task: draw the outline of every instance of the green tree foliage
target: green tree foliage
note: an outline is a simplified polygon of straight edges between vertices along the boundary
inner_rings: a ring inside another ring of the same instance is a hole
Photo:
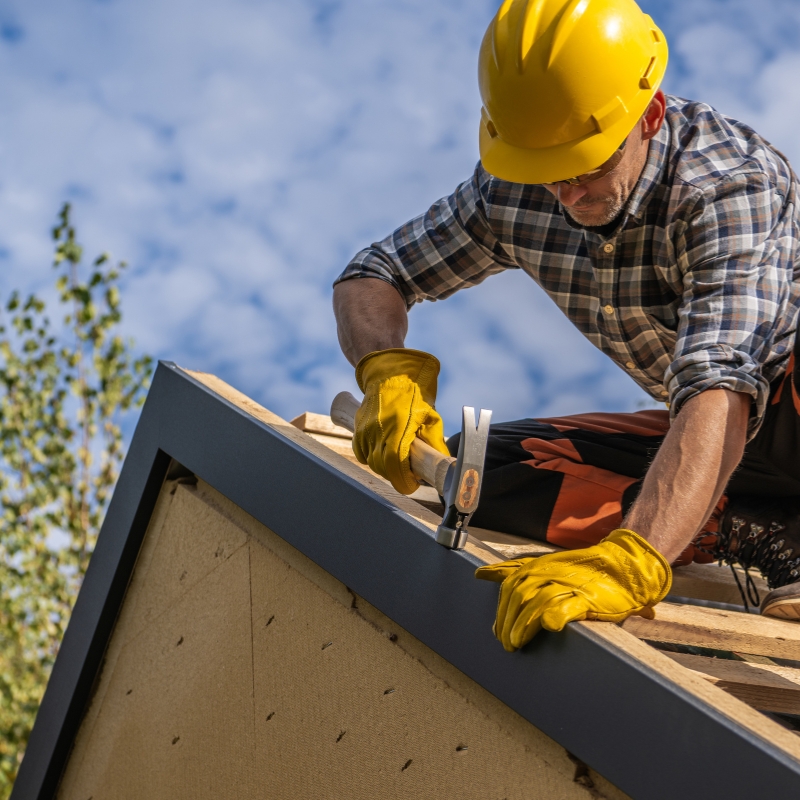
[[[12,292],[0,318],[0,618],[0,798],[5,799],[10,792],[51,669],[94,545],[123,457],[122,418],[142,405],[151,370],[151,358],[133,356],[131,343],[119,337],[120,310],[119,281],[125,263],[113,264],[106,253],[95,259],[90,268],[82,268],[82,252],[70,220],[70,205],[65,203],[53,233],[59,309],[64,325],[52,326],[44,302],[33,294],[24,299]]]

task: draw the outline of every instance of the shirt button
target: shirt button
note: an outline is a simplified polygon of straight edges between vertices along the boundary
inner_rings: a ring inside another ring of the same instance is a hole
[[[613,244],[609,242],[606,242],[602,247],[603,252],[607,254],[609,254],[613,253],[615,248]]]
[[[632,361],[628,361],[625,365],[627,369],[632,369],[636,366],[635,365]]]
[[[660,394],[663,396],[668,396],[669,393],[668,390],[664,389],[665,390],[661,390]]]
[[[614,311],[614,308],[610,305],[605,305],[604,308],[605,313],[609,315],[613,315]]]

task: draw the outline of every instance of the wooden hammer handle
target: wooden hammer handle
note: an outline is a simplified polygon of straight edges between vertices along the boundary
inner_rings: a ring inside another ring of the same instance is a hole
[[[439,495],[444,495],[444,482],[449,466],[457,459],[444,455],[427,444],[419,438],[415,438],[410,447],[410,460],[411,470],[415,477],[424,481],[435,488]],[[361,404],[350,392],[341,392],[333,400],[330,414],[333,421],[337,424],[353,432],[355,428],[355,416]]]

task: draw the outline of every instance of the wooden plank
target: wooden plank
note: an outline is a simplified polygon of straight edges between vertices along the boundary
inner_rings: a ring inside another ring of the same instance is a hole
[[[778,666],[775,661],[762,655],[749,654],[732,651],[733,657],[737,660],[757,664],[764,664]]]
[[[529,557],[537,557],[562,550],[562,548],[556,547],[543,542],[529,541],[523,544],[511,543],[502,540],[497,533],[480,529],[470,528],[470,533],[483,541],[497,551],[503,554],[506,559],[515,559]]]
[[[563,549],[550,543],[533,540],[515,535],[478,527],[470,526],[471,533],[477,538],[492,545],[517,546],[522,548],[527,547],[531,548],[530,552],[538,555],[550,552],[555,552]]]
[[[388,485],[388,481],[372,472],[369,467],[357,461],[352,449],[351,439],[344,439],[337,436],[303,431],[310,437],[364,470]],[[422,485],[415,492],[408,496],[430,510],[437,511],[440,515],[443,510],[438,494],[433,487]]]
[[[702,675],[705,679],[751,706],[763,711],[800,715],[800,670],[775,665],[757,664],[740,661],[720,659],[687,654],[666,652],[665,655],[686,668]]]
[[[345,439],[352,439],[352,434],[349,430],[334,423],[329,416],[310,412],[305,412],[290,421],[290,424],[305,432],[310,433],[322,434]]]
[[[337,436],[304,431],[307,435],[334,451],[354,462],[358,463],[355,457],[352,447],[352,439],[345,439]]]
[[[352,463],[366,471],[371,475],[383,481],[389,486],[388,481],[372,472],[369,467],[358,462],[352,450],[352,440],[324,434],[311,433],[306,431],[305,433],[316,441],[324,445],[331,450],[342,456]],[[433,487],[421,485],[415,492],[408,496],[424,507],[440,515],[443,513],[444,509],[439,499],[439,495]]]
[[[716,564],[700,564],[695,563],[673,569],[673,584],[670,594],[674,596],[700,599],[742,606],[741,595],[729,566]],[[762,598],[769,590],[766,581],[755,572],[751,572],[751,576]],[[737,572],[743,588],[745,583],[745,573],[738,567]]]
[[[800,661],[800,625],[777,619],[755,615],[693,606],[662,603],[656,607],[656,619],[649,620],[633,616],[621,624],[625,630],[639,638],[653,641],[697,646],[711,649],[732,651]]]

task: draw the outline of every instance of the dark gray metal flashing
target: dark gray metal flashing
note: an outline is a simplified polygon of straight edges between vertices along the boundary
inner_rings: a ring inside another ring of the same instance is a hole
[[[170,457],[175,459],[322,567],[587,764],[637,800],[800,797],[800,762],[592,633],[588,626],[570,626],[561,634],[541,633],[525,650],[508,655],[490,633],[498,594],[496,585],[474,580],[475,559],[463,551],[449,551],[435,543],[433,533],[381,498],[206,388],[174,365],[161,362],[156,373],[36,721],[11,800],[48,800],[53,797],[101,665]],[[304,501],[311,486],[315,502]]]

